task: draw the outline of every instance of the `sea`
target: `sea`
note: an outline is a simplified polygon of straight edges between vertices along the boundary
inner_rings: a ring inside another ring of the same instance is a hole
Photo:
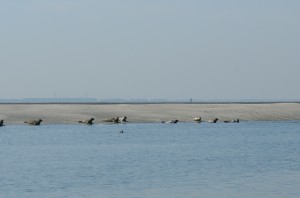
[[[236,197],[251,198],[300,198],[300,121],[294,121],[251,121],[236,123],[188,123],[166,124],[158,123],[96,124],[91,126],[83,125],[44,125],[38,126],[16,125],[9,125],[0,128],[0,198],[84,198],[215,198],[232,198]]]

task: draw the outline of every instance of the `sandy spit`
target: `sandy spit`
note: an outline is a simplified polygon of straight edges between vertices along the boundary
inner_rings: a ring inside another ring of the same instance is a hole
[[[43,118],[43,124],[78,124],[77,121],[95,117],[95,123],[101,123],[106,119],[119,116],[120,117],[127,116],[129,122],[138,123],[146,123],[166,121],[176,119],[182,122],[193,122],[193,118],[200,117],[205,121],[217,117],[220,121],[237,119],[238,118],[242,121],[266,121],[289,120],[300,120],[300,103],[281,103],[259,104],[189,104],[0,104],[0,119],[4,119],[5,124],[24,124],[24,120]]]

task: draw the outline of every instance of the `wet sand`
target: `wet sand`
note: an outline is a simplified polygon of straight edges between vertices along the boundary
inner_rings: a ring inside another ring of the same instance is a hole
[[[177,119],[182,122],[193,122],[193,118],[197,117],[201,117],[203,122],[216,117],[221,121],[237,119],[238,118],[242,121],[267,121],[290,120],[300,120],[300,103],[274,103],[252,104],[196,104],[190,103],[192,104],[0,104],[0,119],[4,119],[5,124],[24,124],[24,120],[42,118],[43,120],[42,124],[78,124],[77,121],[93,117],[95,119],[94,123],[103,123],[103,120],[119,116],[119,117],[126,116],[128,117],[128,121],[132,123],[146,123],[159,122]]]

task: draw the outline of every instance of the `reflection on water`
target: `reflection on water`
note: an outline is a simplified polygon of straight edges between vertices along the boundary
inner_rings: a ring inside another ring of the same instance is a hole
[[[200,124],[180,123],[175,125],[159,124],[131,124],[86,126],[76,125],[43,125],[38,127],[26,126],[6,126],[0,129],[0,197],[122,197],[126,198],[139,197],[250,197],[300,197],[299,185],[300,181],[300,122],[246,122],[237,124],[226,124],[222,123],[212,124],[204,123]],[[122,129],[125,133],[118,133]]]

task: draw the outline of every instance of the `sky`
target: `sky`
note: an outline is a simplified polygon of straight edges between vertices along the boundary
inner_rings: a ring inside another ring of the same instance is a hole
[[[0,0],[0,98],[51,98],[55,97],[68,98],[89,97],[101,99],[113,98],[134,99],[167,99],[174,100],[190,98],[204,100],[241,100],[245,99],[272,100],[284,99],[291,100],[300,100],[300,1],[295,0],[150,0],[15,0]]]

